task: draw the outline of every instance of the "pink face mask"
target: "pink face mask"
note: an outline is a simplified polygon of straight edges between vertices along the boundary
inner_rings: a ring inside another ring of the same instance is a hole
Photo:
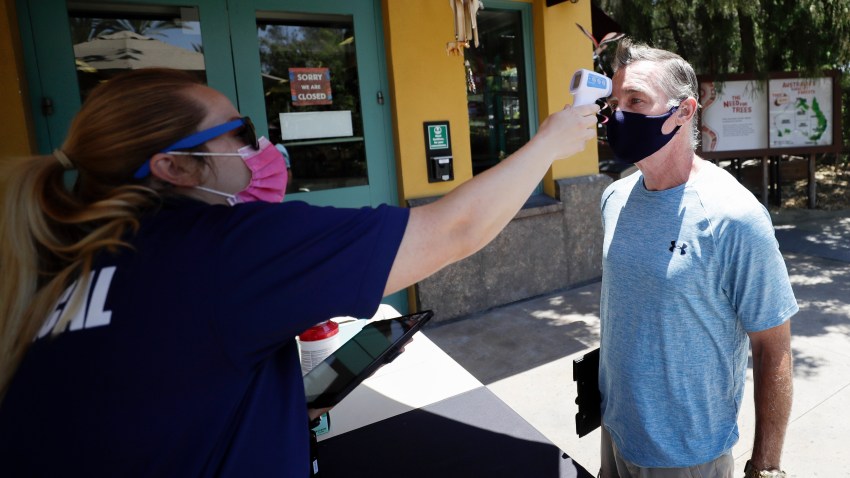
[[[240,156],[251,172],[251,179],[247,187],[235,195],[200,186],[195,188],[225,197],[231,206],[238,203],[259,201],[273,203],[278,203],[283,200],[288,178],[286,164],[282,154],[265,137],[261,137],[258,142],[260,149],[255,151],[250,145],[239,149],[237,154],[215,154],[219,156]]]

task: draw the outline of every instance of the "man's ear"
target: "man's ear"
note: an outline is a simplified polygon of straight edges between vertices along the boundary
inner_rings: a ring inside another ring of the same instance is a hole
[[[681,119],[677,123],[683,124],[689,121],[693,117],[697,110],[698,105],[696,99],[692,97],[688,97],[680,103],[679,109],[677,111],[677,116]]]
[[[172,155],[168,153],[156,153],[150,160],[150,167],[152,175],[161,180],[177,186],[190,187],[196,186],[201,183],[197,163],[191,157],[180,155]]]

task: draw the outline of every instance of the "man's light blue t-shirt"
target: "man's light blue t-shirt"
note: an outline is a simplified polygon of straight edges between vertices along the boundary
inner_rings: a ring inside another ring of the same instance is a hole
[[[749,344],[747,332],[762,331],[783,324],[798,308],[767,210],[735,178],[708,161],[689,183],[664,191],[648,191],[639,172],[614,183],[604,191],[601,204],[604,228],[600,375],[603,421],[624,459],[643,467],[684,467],[709,462],[731,448],[738,439],[737,418],[743,395]]]

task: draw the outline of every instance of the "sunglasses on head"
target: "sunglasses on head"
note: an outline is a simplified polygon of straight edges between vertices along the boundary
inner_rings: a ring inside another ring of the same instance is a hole
[[[248,115],[235,120],[194,133],[176,142],[160,151],[162,153],[194,148],[199,146],[213,139],[238,129],[237,134],[244,143],[256,150],[260,148],[254,125]],[[150,162],[148,159],[134,174],[134,178],[139,179],[146,177],[150,174]]]

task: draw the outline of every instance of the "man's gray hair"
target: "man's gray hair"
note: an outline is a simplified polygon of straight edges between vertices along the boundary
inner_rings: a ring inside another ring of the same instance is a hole
[[[642,43],[634,43],[630,38],[624,38],[619,43],[612,66],[614,72],[632,63],[639,61],[648,61],[658,64],[660,68],[659,74],[656,78],[661,89],[668,99],[668,107],[677,106],[680,102],[689,97],[694,97],[697,101],[697,105],[699,109],[699,86],[697,77],[691,65],[680,56],[668,51],[654,48]],[[692,118],[691,143],[695,150],[699,144],[699,135],[698,118]]]

